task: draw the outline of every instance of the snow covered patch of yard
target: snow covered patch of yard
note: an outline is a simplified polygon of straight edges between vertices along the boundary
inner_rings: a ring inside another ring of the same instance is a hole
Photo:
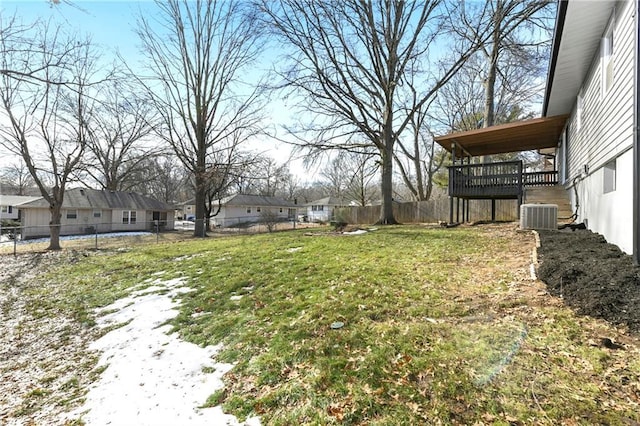
[[[215,355],[221,349],[217,346],[202,347],[180,340],[176,333],[170,334],[171,326],[165,323],[178,314],[176,297],[193,289],[183,286],[184,279],[179,278],[166,281],[156,280],[151,287],[133,293],[129,296],[101,309],[98,313],[111,312],[97,318],[98,326],[103,327],[126,324],[109,332],[89,346],[102,353],[98,365],[106,367],[99,380],[90,387],[84,406],[75,412],[88,425],[122,425],[126,424],[147,425],[240,425],[235,417],[223,413],[221,407],[200,408],[211,394],[223,387],[222,377],[234,365],[215,362]],[[259,418],[251,418],[244,425],[260,425]],[[150,292],[150,288],[164,293]]]
[[[353,231],[347,232],[343,232],[343,235],[359,235],[367,233],[367,231],[366,230],[358,229]]]

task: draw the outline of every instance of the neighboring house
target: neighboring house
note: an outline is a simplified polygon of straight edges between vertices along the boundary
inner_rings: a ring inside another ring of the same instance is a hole
[[[195,220],[195,199],[193,198],[179,205],[181,208],[176,210],[177,215],[177,219],[182,220]]]
[[[334,211],[339,208],[349,206],[350,203],[342,199],[335,197],[326,197],[321,199],[305,204],[306,210],[307,221],[312,222],[327,222],[334,219]]]
[[[172,230],[174,226],[174,207],[165,203],[136,193],[80,188],[74,188],[65,192],[64,201],[62,206],[61,235],[71,235],[93,233],[151,230],[155,230],[157,224],[161,230]],[[49,226],[50,218],[49,203],[41,197],[35,200],[20,204],[21,222],[23,229],[23,239],[49,236]]]
[[[294,203],[277,197],[269,197],[265,196],[237,194],[219,200],[220,210],[216,215],[211,218],[211,222],[214,226],[227,227],[234,226],[239,224],[256,223],[267,221],[280,221],[295,220],[297,216],[297,210],[298,206]],[[213,209],[214,214],[218,208],[216,204]]]
[[[639,122],[640,97],[638,79],[638,41],[640,37],[638,22],[638,3],[634,1],[614,1],[602,0],[590,2],[572,0],[560,2],[543,111],[544,116],[570,114],[556,151],[560,182],[568,191],[577,214],[577,222],[583,222],[593,231],[602,234],[608,241],[617,245],[625,252],[633,254],[637,264],[640,254],[640,216],[639,183],[640,151],[636,129]]]
[[[38,199],[39,197],[28,196],[6,195],[0,195],[0,220],[20,220],[20,205],[27,202],[33,201]]]

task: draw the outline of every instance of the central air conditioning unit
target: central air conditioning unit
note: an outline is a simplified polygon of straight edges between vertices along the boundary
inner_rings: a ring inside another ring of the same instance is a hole
[[[520,229],[546,230],[553,230],[557,229],[558,206],[554,204],[522,204],[520,208]]]

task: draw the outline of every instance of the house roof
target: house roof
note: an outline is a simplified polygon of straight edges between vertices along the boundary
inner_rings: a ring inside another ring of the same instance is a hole
[[[437,137],[434,139],[448,151],[452,151],[452,143],[456,143],[456,157],[467,155],[476,156],[510,152],[551,148],[556,146],[566,121],[574,106],[578,93],[598,50],[601,39],[612,12],[616,4],[615,0],[584,1],[570,0],[561,0],[558,7],[552,54],[543,107],[542,118],[513,123]]]
[[[220,202],[223,205],[253,206],[285,207],[290,208],[299,207],[295,203],[278,197],[272,197],[259,195],[237,194],[221,199]]]
[[[553,49],[548,76],[542,115],[549,116],[569,114],[572,109],[583,81],[584,81],[594,59],[594,55],[598,54],[600,42],[612,12],[616,4],[615,0],[584,1],[569,0],[559,2],[553,45]]]
[[[321,199],[315,200],[311,202],[305,204],[305,206],[319,205],[336,206],[347,206],[351,203],[343,199],[337,197],[329,196],[330,197],[325,197]]]
[[[64,199],[62,207],[65,209],[119,209],[142,210],[153,210],[158,211],[173,210],[173,207],[163,202],[157,200],[137,193],[91,189],[85,188],[74,188],[66,191],[64,195]],[[20,205],[24,208],[49,208],[49,203],[41,197],[33,201]]]
[[[7,206],[18,206],[24,203],[30,202],[39,199],[40,197],[27,196],[9,195],[4,195],[0,194],[0,205]]]
[[[454,133],[433,138],[436,142],[449,152],[453,151],[452,144],[456,146],[455,155],[457,159],[466,156],[478,156],[532,150],[555,147],[561,134],[568,116],[561,115],[552,117],[546,117],[504,124],[470,131]]]

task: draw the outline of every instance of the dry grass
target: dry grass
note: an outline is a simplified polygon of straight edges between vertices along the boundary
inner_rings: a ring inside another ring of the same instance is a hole
[[[173,324],[185,339],[201,344],[225,343],[221,360],[238,362],[236,368],[227,375],[227,390],[213,394],[207,404],[223,403],[226,409],[240,416],[260,414],[265,424],[632,424],[640,422],[640,344],[637,337],[599,320],[579,316],[547,293],[543,282],[531,280],[529,268],[534,241],[532,234],[518,232],[512,224],[449,229],[415,226],[386,227],[361,235],[345,236],[323,230],[240,236],[149,245],[125,251],[82,257],[46,278],[57,287],[54,295],[44,286],[30,294],[33,315],[62,315],[88,325],[92,308],[107,304],[161,269],[168,276],[183,276],[196,291],[184,296],[181,313]],[[599,345],[603,337],[621,343],[625,349],[613,350]]]

